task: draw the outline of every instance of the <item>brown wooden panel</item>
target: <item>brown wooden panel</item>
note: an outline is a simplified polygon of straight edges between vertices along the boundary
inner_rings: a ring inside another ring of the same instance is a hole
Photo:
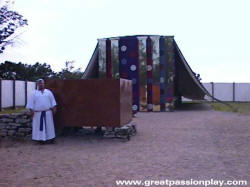
[[[120,113],[121,119],[120,117],[121,124],[126,124],[130,122],[132,118],[132,100],[133,102],[132,93],[132,81],[123,79],[120,79]]]
[[[153,101],[154,105],[160,105],[160,85],[156,83],[152,85],[153,93]],[[155,110],[153,111],[158,111],[159,109]]]
[[[123,81],[127,82],[127,80],[112,80],[102,79],[100,80],[94,79],[92,80],[51,80],[46,83],[46,87],[54,93],[58,106],[57,114],[55,116],[55,122],[56,126],[60,127],[64,127],[97,126],[103,126],[118,127],[124,125],[125,122],[129,122],[132,118],[132,99],[127,99],[132,96],[132,87],[129,89],[120,89],[120,81],[122,84]],[[120,94],[126,90],[127,94]],[[125,103],[122,108],[121,107],[121,103]],[[130,85],[132,81],[128,81]],[[130,102],[129,104],[125,102]],[[127,114],[131,113],[131,115]]]

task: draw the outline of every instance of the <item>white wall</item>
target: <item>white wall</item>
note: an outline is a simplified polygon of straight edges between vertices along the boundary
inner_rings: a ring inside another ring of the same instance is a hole
[[[250,101],[250,83],[236,83],[235,86],[235,100],[238,101]]]
[[[16,106],[24,106],[25,104],[25,83],[26,82],[17,80],[15,86],[15,93],[16,91],[15,98],[15,102]]]
[[[2,80],[1,98],[0,99],[2,99],[2,108],[12,107],[13,105],[13,80]],[[25,104],[25,81],[16,80],[15,85],[15,102],[16,106],[24,106]],[[35,90],[35,82],[27,82],[27,94],[28,98],[32,91]]]
[[[2,80],[2,106],[3,108],[8,107],[14,106],[13,105],[13,81],[9,80]]]
[[[233,101],[233,84],[231,83],[214,83],[214,97],[220,100],[225,101]]]
[[[223,101],[233,101],[233,83],[214,83],[214,97]],[[13,105],[13,81],[11,80],[2,80],[2,89],[1,93],[2,97],[1,96],[2,102],[2,108],[12,107]],[[250,83],[235,83],[235,101],[248,102],[250,102]],[[21,81],[17,80],[16,83],[16,90],[15,88],[16,94],[15,96],[16,100],[16,106],[24,106],[25,104],[25,81]],[[27,98],[29,99],[30,95],[35,89],[36,85],[35,82],[27,82]],[[209,92],[212,96],[212,84],[210,83],[203,83],[203,85]],[[183,101],[190,101],[189,99],[183,98]]]
[[[214,97],[222,101],[234,101],[233,98],[233,83],[213,83],[214,87]],[[244,102],[250,102],[250,83],[235,83],[235,101]],[[204,87],[208,90],[208,91],[212,96],[212,83],[202,83]],[[183,98],[183,101],[190,101],[189,99],[185,98]]]
[[[27,98],[29,99],[31,93],[35,90],[36,86],[36,83],[34,82],[27,82]]]

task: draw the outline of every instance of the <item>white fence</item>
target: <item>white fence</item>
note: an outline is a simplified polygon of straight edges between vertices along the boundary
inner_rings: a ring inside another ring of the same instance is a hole
[[[35,82],[24,81],[16,80],[15,81],[11,80],[0,80],[0,109],[9,107],[24,106],[26,105],[27,101],[27,99],[32,91],[35,90],[36,85]],[[247,102],[250,102],[250,83],[216,83],[210,82],[212,83],[203,83],[203,85],[208,91],[208,92],[216,98],[223,101]],[[183,98],[183,101],[188,101],[188,99]]]
[[[227,101],[246,102],[250,102],[250,83],[203,83],[204,87],[208,90],[210,94],[214,96],[216,98],[223,101]]]
[[[216,83],[210,82],[212,83],[202,83],[203,85],[208,91],[211,95],[218,99],[222,101],[241,102],[250,102],[250,83]],[[189,99],[183,98],[183,101],[190,101]]]
[[[27,102],[27,99],[33,90],[35,90],[36,85],[35,82],[24,81],[16,80],[0,80],[0,109],[4,108],[21,106],[25,106]]]

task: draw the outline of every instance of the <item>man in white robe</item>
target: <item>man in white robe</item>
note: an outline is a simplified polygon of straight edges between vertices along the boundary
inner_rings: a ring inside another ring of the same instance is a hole
[[[28,109],[30,109],[31,114],[33,118],[32,125],[32,138],[33,140],[45,142],[46,140],[53,141],[55,138],[55,132],[53,118],[53,114],[55,114],[56,110],[56,105],[57,105],[53,94],[49,89],[45,89],[44,79],[39,79],[37,82],[37,90],[36,90],[31,94],[26,107]]]

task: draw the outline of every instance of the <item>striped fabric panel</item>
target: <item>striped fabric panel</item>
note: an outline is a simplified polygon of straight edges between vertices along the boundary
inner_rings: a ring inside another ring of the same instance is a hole
[[[136,37],[124,37],[119,39],[119,50],[120,70],[120,77],[123,78],[132,80],[133,88],[133,111],[134,113],[138,111],[139,109],[139,60],[139,51],[138,53],[139,43]]]
[[[102,39],[98,41],[98,66],[99,78],[106,78],[107,76],[106,60],[106,40]]]
[[[166,63],[165,48],[165,37],[161,37],[160,40],[160,109],[162,112],[166,111],[166,85],[165,87],[166,83],[165,84],[166,77],[166,70],[165,72],[166,67],[164,66],[166,66],[165,61]]]
[[[147,92],[146,87],[147,89],[147,73],[146,48],[146,41],[147,37],[143,36],[144,37],[137,37],[139,42],[139,84],[140,102],[140,111],[147,111],[147,98],[146,96]]]
[[[166,37],[165,41],[166,63],[166,95],[167,111],[171,111],[173,110],[174,98],[174,87],[175,69],[175,59],[174,48],[173,37]]]
[[[106,69],[107,75],[106,73],[107,78],[112,78],[112,73],[111,58],[111,43],[110,39],[107,39],[106,42]]]
[[[119,43],[119,66],[120,78],[128,79],[129,78],[128,75],[128,64],[126,56],[127,56],[127,48],[126,44],[127,44],[125,39],[124,38],[120,38]]]
[[[153,78],[152,95],[153,111],[160,111],[160,67],[159,50],[159,41],[160,37],[158,36],[151,36],[152,46],[152,65],[153,63],[152,70]],[[149,69],[150,71],[150,66]]]
[[[119,50],[118,41],[120,40],[116,39],[112,39],[111,42],[111,68],[112,66],[111,70],[112,68],[111,75],[112,73],[112,78],[118,79],[120,77],[119,74],[120,74],[119,71]]]
[[[150,38],[151,37],[148,37],[146,42],[146,46],[147,62],[147,102],[148,106],[147,107],[148,111],[153,111],[153,107],[152,98],[153,97],[152,92],[153,73],[152,72],[153,69],[152,64],[153,66],[152,61],[152,42]]]

